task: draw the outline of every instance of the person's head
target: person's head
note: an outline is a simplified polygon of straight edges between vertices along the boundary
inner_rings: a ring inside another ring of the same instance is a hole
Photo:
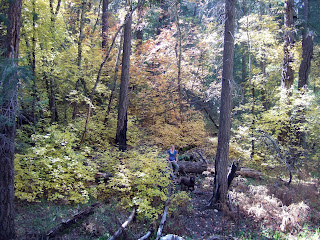
[[[175,150],[175,147],[172,143],[171,148],[173,150]]]

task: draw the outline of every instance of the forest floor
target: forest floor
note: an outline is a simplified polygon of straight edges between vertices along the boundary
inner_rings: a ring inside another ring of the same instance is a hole
[[[197,178],[197,184],[194,192],[188,192],[190,199],[187,206],[179,206],[174,213],[169,215],[162,234],[176,234],[187,240],[240,239],[319,239],[320,208],[319,186],[316,182],[293,184],[289,187],[283,183],[275,182],[269,184],[264,181],[247,179],[238,177],[234,180],[230,192],[230,196],[233,207],[233,212],[223,213],[214,209],[203,210],[211,196],[212,178],[203,178]],[[45,239],[45,233],[92,203],[83,206],[73,205],[60,205],[44,202],[30,204],[17,202],[16,207],[16,224],[18,239]],[[101,240],[108,239],[131,214],[118,207],[116,202],[110,201],[99,206],[92,215],[79,222],[55,239],[72,240],[97,239]],[[151,227],[152,223],[133,221],[126,230],[123,239],[138,239]],[[180,186],[176,186],[174,193],[180,192]]]

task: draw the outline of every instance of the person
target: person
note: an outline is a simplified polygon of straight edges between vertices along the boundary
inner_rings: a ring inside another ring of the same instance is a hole
[[[173,145],[170,146],[172,147],[168,150],[167,154],[168,152],[168,162],[170,167],[173,172],[173,177],[172,175],[173,180],[176,180],[176,174],[177,174],[179,169],[179,165],[177,164],[178,160],[178,153],[176,149],[175,151],[175,146]]]

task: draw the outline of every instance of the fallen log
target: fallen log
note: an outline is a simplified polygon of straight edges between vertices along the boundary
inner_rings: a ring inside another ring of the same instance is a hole
[[[147,233],[137,240],[145,240],[149,238],[153,232],[155,230],[151,229],[147,232]]]
[[[165,205],[165,207],[161,221],[158,229],[157,234],[156,240],[159,240],[160,236],[161,236],[165,221],[166,221],[166,217],[169,207],[170,198],[172,189],[171,185],[169,185],[169,191],[168,189],[167,199]]]
[[[136,209],[134,208],[127,220],[123,223],[115,234],[110,238],[108,239],[110,240],[114,240],[118,238],[122,233],[124,229],[128,226],[133,219],[136,211]]]
[[[185,239],[179,236],[172,234],[168,234],[168,235],[161,237],[160,240],[185,240]]]
[[[180,161],[179,162],[178,160],[179,169],[179,173],[186,174],[190,173],[195,174],[205,174],[207,175],[214,174],[214,167],[211,165],[201,161],[201,162]],[[259,178],[262,176],[262,172],[259,171],[254,169],[242,167],[240,169],[236,171],[236,175],[240,175],[244,177]]]
[[[47,239],[53,238],[59,234],[60,234],[70,227],[74,224],[87,217],[94,212],[95,208],[96,208],[102,204],[100,203],[95,203],[90,206],[79,212],[72,217],[72,218],[62,222],[57,226],[47,232],[46,237],[47,235]]]
[[[180,161],[178,162],[179,168],[179,172],[184,174],[188,173],[201,174],[202,172],[207,170],[208,164],[204,162],[194,162],[184,161]]]
[[[262,172],[258,171],[254,169],[246,168],[242,167],[235,173],[238,175],[240,175],[244,177],[256,178],[260,178],[262,176]]]

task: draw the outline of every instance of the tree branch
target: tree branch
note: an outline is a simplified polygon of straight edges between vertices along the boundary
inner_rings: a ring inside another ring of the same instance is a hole
[[[110,240],[114,240],[118,238],[126,227],[128,226],[133,219],[136,212],[136,209],[134,208],[127,220],[123,223],[115,234],[110,238],[108,239]]]

